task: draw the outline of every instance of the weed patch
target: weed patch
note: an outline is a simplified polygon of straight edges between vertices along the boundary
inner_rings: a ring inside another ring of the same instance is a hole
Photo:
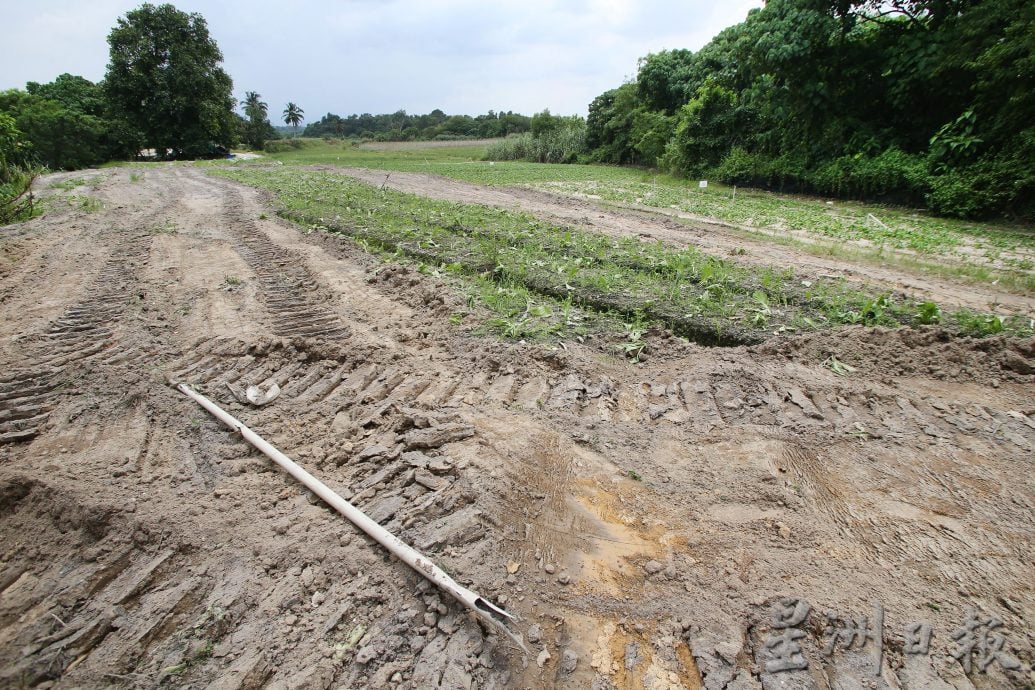
[[[270,156],[284,163],[317,163],[436,174],[477,184],[496,185],[523,185],[550,192],[585,197],[615,204],[652,207],[730,223],[749,234],[787,243],[814,254],[836,254],[873,263],[889,262],[906,269],[949,276],[1021,292],[1034,292],[1035,234],[1030,228],[999,222],[991,223],[945,219],[903,207],[845,202],[832,203],[816,197],[782,195],[744,188],[736,190],[714,182],[702,190],[697,183],[646,170],[605,165],[559,165],[512,161],[485,161],[487,148],[478,146],[432,149],[370,149],[355,145],[307,140],[305,147]],[[242,161],[240,166],[262,163]]]
[[[817,330],[843,324],[895,326],[917,322],[925,308],[900,296],[856,290],[837,277],[801,282],[790,269],[751,269],[691,248],[675,248],[633,237],[618,239],[567,227],[551,225],[529,215],[485,206],[444,202],[373,187],[336,173],[236,166],[212,169],[212,173],[271,191],[279,200],[281,214],[309,229],[345,234],[364,246],[407,258],[433,270],[450,273],[470,281],[472,298],[496,314],[487,324],[510,338],[578,331],[578,320],[557,318],[564,305],[634,323],[659,324],[681,336],[708,345],[730,345],[760,342],[773,333]],[[638,338],[630,327],[626,355],[635,360]]]

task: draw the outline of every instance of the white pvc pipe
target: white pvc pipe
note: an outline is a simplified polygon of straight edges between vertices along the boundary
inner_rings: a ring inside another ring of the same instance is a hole
[[[179,383],[176,388],[197,402],[214,416],[232,429],[240,433],[244,439],[267,456],[364,532],[420,574],[445,591],[487,623],[500,630],[525,650],[522,636],[511,631],[504,623],[509,620],[514,620],[514,616],[496,606],[476,593],[460,585],[429,559],[386,530],[362,512],[242,423],[206,397],[192,390],[187,384]]]

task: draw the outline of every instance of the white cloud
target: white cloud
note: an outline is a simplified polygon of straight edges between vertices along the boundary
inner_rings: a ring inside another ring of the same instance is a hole
[[[482,113],[490,109],[532,113],[548,106],[555,113],[584,113],[592,98],[635,74],[637,58],[665,48],[699,48],[720,30],[743,19],[750,8],[761,6],[761,0],[729,0],[725,2],[646,0],[501,1],[467,0],[302,0],[292,3],[233,0],[185,0],[174,3],[182,10],[202,13],[222,50],[238,96],[246,90],[259,91],[277,114],[288,100],[301,104],[311,121],[328,112],[426,112],[438,106],[448,112]],[[43,10],[26,3],[6,7],[0,43],[0,88],[23,87],[26,81],[48,81],[64,71],[96,80],[102,78],[107,60],[106,37],[118,17],[140,3],[130,0],[48,0]]]

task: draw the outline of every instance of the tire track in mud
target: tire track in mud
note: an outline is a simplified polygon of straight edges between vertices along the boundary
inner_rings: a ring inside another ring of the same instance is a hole
[[[408,569],[392,561],[220,425],[153,380],[143,402],[81,431],[122,435],[129,460],[119,468],[100,441],[56,464],[45,481],[17,478],[9,467],[0,486],[3,558],[0,579],[0,665],[0,684],[21,678],[124,687],[182,682],[197,687],[450,687],[522,685],[573,687],[695,687],[748,671],[762,643],[741,642],[743,602],[725,590],[721,567],[746,538],[763,558],[812,559],[811,543],[773,544],[761,520],[689,545],[680,518],[722,530],[703,507],[684,512],[671,504],[712,501],[701,485],[730,478],[713,467],[728,464],[730,453],[684,466],[660,444],[762,447],[764,472],[802,485],[812,522],[831,524],[872,556],[903,559],[947,550],[954,541],[938,528],[914,528],[900,516],[928,495],[898,494],[886,520],[853,500],[852,489],[875,504],[880,498],[882,475],[852,476],[851,467],[871,468],[876,454],[963,446],[988,455],[990,448],[1009,448],[1013,463],[1033,437],[1031,425],[1002,402],[962,403],[868,380],[839,380],[824,371],[738,350],[737,362],[700,353],[642,368],[594,365],[591,358],[545,359],[527,348],[452,341],[449,328],[410,318],[381,340],[338,316],[326,296],[349,294],[306,265],[298,244],[283,247],[247,216],[260,210],[229,186],[215,183],[193,225],[223,229],[274,297],[266,302],[275,337],[203,337],[177,345],[177,358],[163,365],[171,378],[195,385],[392,531],[444,565],[481,593],[524,614],[537,601],[543,642],[552,655],[542,668],[521,661]],[[1025,553],[1015,551],[1004,566],[987,560],[943,574],[946,580],[973,585],[979,573],[1011,576],[983,593],[1008,590]],[[914,470],[927,491],[969,496],[957,469],[925,465]],[[263,408],[239,403],[228,387],[280,385],[281,397]],[[116,357],[121,342],[115,306],[106,323],[112,345],[88,358]],[[385,285],[372,288],[402,302],[432,288]],[[579,643],[581,658],[576,675],[561,672],[561,649]],[[722,635],[676,620],[675,609],[697,622],[727,625]],[[1005,521],[992,504],[977,509],[981,522]],[[993,480],[1002,472],[988,466],[969,479]],[[1022,485],[1003,496],[1031,505]],[[653,557],[666,569],[645,577],[644,566]],[[788,495],[772,489],[757,504],[764,506]],[[126,498],[138,490],[149,496],[132,510]],[[766,487],[747,478],[739,487],[745,494]],[[618,475],[635,466],[645,483]],[[667,474],[685,492],[664,492]],[[1011,516],[1000,535],[1025,524]],[[571,583],[556,579],[576,562]],[[371,318],[372,330],[392,320]],[[831,576],[852,576],[844,565]]]
[[[535,443],[545,455],[506,458],[504,476],[527,464],[530,474],[512,477],[503,492],[498,480],[479,489],[494,500],[468,502],[460,497],[467,478],[455,456],[408,451],[405,438],[420,424],[444,428],[444,438],[462,429],[454,426],[469,411],[507,410],[544,419],[544,429],[574,423],[570,429],[612,429],[616,435],[635,437],[662,432],[705,441],[755,435],[771,440],[770,473],[802,485],[808,498],[842,531],[842,536],[861,545],[871,559],[906,565],[922,555],[942,564],[927,577],[956,588],[986,580],[992,601],[1023,585],[1025,553],[1017,552],[1000,564],[988,563],[987,550],[1006,553],[1032,525],[1022,518],[1004,524],[994,505],[978,500],[966,508],[982,519],[965,532],[945,532],[952,521],[913,506],[940,499],[937,486],[965,493],[965,477],[928,468],[931,454],[921,445],[908,452],[917,460],[900,471],[896,482],[910,483],[909,471],[924,475],[915,485],[936,487],[929,497],[915,496],[890,506],[884,517],[851,501],[852,491],[835,478],[873,460],[862,440],[881,438],[898,445],[918,437],[938,442],[955,426],[940,415],[937,400],[930,404],[840,380],[818,385],[792,376],[744,376],[742,372],[714,372],[636,382],[619,382],[574,372],[554,377],[521,367],[435,374],[415,364],[361,350],[332,352],[300,341],[272,341],[266,350],[237,340],[210,340],[193,347],[191,355],[174,364],[174,376],[206,388],[226,405],[234,406],[225,384],[280,385],[285,392],[274,408],[248,411],[258,428],[278,429],[290,419],[297,431],[282,436],[290,454],[296,449],[330,475],[341,493],[416,546],[438,556],[456,547],[477,553],[501,533],[525,533],[525,542],[512,557],[544,566],[574,552],[598,553],[586,562],[604,592],[642,589],[637,566],[671,537],[632,532],[593,516],[596,511],[568,507],[569,492],[607,503],[610,489],[573,481],[572,457],[546,440]],[[624,640],[646,654],[653,644],[650,634],[629,633],[595,616],[593,605],[575,602],[558,606],[571,614],[572,633],[595,640],[594,626],[608,626],[610,640]],[[996,447],[1034,441],[1033,429],[1021,419],[985,408],[1001,425],[969,428],[969,436]],[[880,482],[859,481],[853,490],[877,501],[883,491]],[[543,521],[523,516],[518,507],[536,503],[545,495]],[[508,455],[479,429],[477,435],[483,453]],[[694,667],[688,652],[672,668],[692,676]],[[983,413],[975,408],[955,411],[956,423]],[[514,506],[499,524],[490,518],[501,504]],[[1002,489],[999,497],[1024,502],[1025,492]],[[664,479],[677,468],[648,468]],[[324,430],[309,436],[296,433],[303,427]],[[322,447],[312,456],[306,438]],[[568,458],[556,467],[550,458]]]
[[[141,537],[126,555],[112,554],[89,590],[97,606],[79,603],[52,611],[65,623],[17,610],[29,623],[12,628],[20,641],[48,640],[68,627],[74,640],[66,645],[28,646],[29,656],[17,664],[18,676],[38,679],[72,677],[92,683],[129,683],[138,678],[161,678],[160,671],[193,660],[188,651],[198,627],[190,622],[220,618],[204,636],[217,646],[228,634],[261,641],[258,651],[249,651],[209,677],[213,687],[260,686],[277,672],[270,660],[283,648],[284,631],[270,632],[285,610],[312,617],[298,609],[295,579],[280,572],[271,580],[251,570],[253,563],[234,569],[198,553],[197,537],[173,525],[168,540],[158,540],[154,525],[150,537]],[[236,404],[227,396],[227,384],[279,383],[285,391],[274,407],[250,410],[246,417],[261,428],[290,427],[283,447],[295,451],[300,440],[314,438],[305,427],[318,424],[323,416],[350,406],[365,432],[406,422],[380,404],[405,390],[415,395],[432,386],[432,377],[408,376],[404,367],[373,367],[365,360],[375,358],[372,345],[346,350],[334,343],[348,332],[337,319],[333,328],[324,327],[320,317],[331,312],[315,301],[320,289],[305,269],[281,265],[279,274],[267,278],[263,285],[301,293],[302,298],[293,302],[268,301],[277,333],[296,337],[283,340],[202,339],[180,351],[185,353],[169,367],[175,377],[222,393],[224,405]],[[236,479],[269,481],[241,444],[204,418],[175,440],[160,429],[182,427],[182,414],[153,407],[153,399],[147,406],[146,434],[139,455],[115,474],[129,471],[140,484],[181,482],[210,500]],[[414,575],[393,564],[364,566],[369,573],[339,592],[320,587],[329,596],[358,606],[375,631],[385,624],[363,602],[380,602],[394,588],[413,606],[425,607],[446,619],[451,636],[441,648],[435,643],[417,670],[413,660],[397,668],[430,681],[433,676],[462,674],[472,644],[482,645],[483,633],[448,602],[424,591]],[[400,506],[402,486],[378,486],[383,458],[370,455],[349,469],[340,490],[383,523],[411,519],[416,511]],[[222,520],[232,540],[256,538],[256,551],[296,549],[296,538],[279,526],[288,517],[297,519],[297,509],[265,509],[258,512],[232,511]],[[427,459],[432,466],[404,486],[412,496],[426,495],[419,509],[422,520],[436,514],[444,524],[463,499],[458,470]],[[263,239],[248,237],[249,226],[232,200],[224,213],[242,251],[263,271],[270,261],[299,261],[296,257]],[[323,551],[341,550],[342,522],[325,518],[325,509],[309,505],[305,530],[333,540]],[[336,674],[321,642],[295,670],[314,679]],[[320,639],[339,639],[352,629],[342,611],[325,612]],[[30,581],[42,591],[63,592],[55,578],[36,572]],[[119,594],[122,579],[140,580],[139,595],[124,600]],[[124,607],[130,615],[113,625],[100,613],[110,606]],[[369,548],[358,542],[340,562],[371,558]],[[201,564],[204,575],[178,580],[175,575]],[[396,637],[412,627],[400,619],[390,623]],[[393,672],[382,668],[374,685],[385,686]],[[349,683],[354,686],[362,676],[362,665],[355,665]],[[395,469],[380,477],[394,483],[404,472]],[[109,540],[125,550],[114,529]],[[158,567],[148,565],[171,549]],[[259,517],[260,533],[248,516]],[[233,529],[244,519],[248,529]],[[315,317],[319,329],[308,328]],[[181,468],[169,466],[175,457]],[[338,453],[339,463],[350,456]],[[441,392],[451,393],[455,382]]]
[[[176,545],[148,544],[149,536],[159,528],[142,522],[113,505],[89,500],[29,477],[15,477],[0,484],[5,529],[33,529],[32,540],[64,548],[74,548],[77,542],[86,547],[86,559],[56,558],[5,572],[0,588],[0,649],[18,649],[17,657],[4,656],[0,680],[28,687],[61,677],[88,657],[108,672],[92,674],[91,685],[109,686],[126,679],[119,674],[134,661],[133,656],[170,636],[214,587],[210,577],[181,577],[188,560]],[[13,555],[33,550],[31,544],[7,542]],[[124,531],[135,535],[127,544],[117,536]],[[51,516],[40,533],[39,515]]]
[[[89,296],[66,309],[62,315],[48,324],[43,333],[21,338],[23,358],[10,373],[0,376],[0,444],[24,441],[34,438],[46,423],[60,393],[66,373],[92,360],[99,360],[103,365],[120,364],[133,365],[148,354],[145,350],[124,344],[117,335],[118,323],[132,299],[136,288],[136,270],[148,255],[153,235],[130,231],[128,236],[120,237],[106,262],[93,282],[86,290]]]
[[[240,191],[227,185],[224,189],[224,200],[226,229],[234,240],[240,254],[257,275],[261,288],[261,296],[272,316],[274,334],[289,337],[315,337],[329,339],[346,337],[350,332],[337,314],[322,305],[315,303],[320,291],[312,274],[307,270],[301,257],[271,242],[261,231],[255,221],[243,213],[243,202]]]

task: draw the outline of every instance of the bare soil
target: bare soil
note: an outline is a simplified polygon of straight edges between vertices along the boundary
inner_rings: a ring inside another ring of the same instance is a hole
[[[258,192],[185,166],[154,166],[134,183],[126,170],[95,172],[103,210],[89,214],[62,207],[28,223],[0,228],[0,687],[378,688],[1021,687],[1034,681],[1035,341],[956,339],[939,330],[845,329],[815,336],[778,338],[752,348],[704,348],[652,333],[645,363],[630,365],[593,340],[559,349],[476,338],[447,319],[457,304],[448,287],[401,266],[382,265],[335,236],[308,234],[274,217]],[[480,624],[167,384],[167,377],[194,385],[469,587],[518,615],[530,655]],[[799,628],[808,670],[770,672],[771,609],[784,597],[801,597],[813,607]],[[951,656],[969,607],[1002,620],[1003,653],[982,672]],[[827,616],[871,617],[874,602],[884,606],[883,665],[873,673],[873,643],[825,656]],[[459,186],[421,192],[492,203],[568,217],[585,209],[531,194],[484,189],[476,199]],[[627,232],[635,222],[696,242],[714,237],[628,214],[594,211],[593,228]],[[227,387],[277,383],[284,393],[265,408],[239,405]],[[926,620],[933,631],[929,654],[905,655],[904,626]],[[840,377],[828,365],[832,355],[856,370]],[[396,185],[419,185],[419,178],[392,173]]]

